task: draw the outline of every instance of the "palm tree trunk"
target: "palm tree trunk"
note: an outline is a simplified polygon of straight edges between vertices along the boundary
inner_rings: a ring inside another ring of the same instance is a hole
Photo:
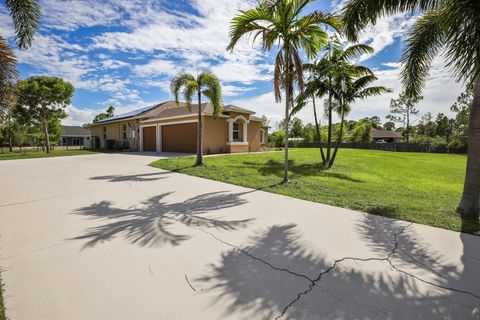
[[[203,164],[203,138],[202,133],[203,135],[202,128],[202,115],[201,96],[201,92],[199,88],[198,95],[198,116],[197,137],[197,153],[196,166],[202,166]]]
[[[291,85],[290,80],[290,76],[289,53],[289,44],[288,42],[284,44],[286,45],[285,54],[285,59],[286,63],[285,70],[286,68],[285,83],[286,86],[285,91],[286,95],[285,104],[285,141],[284,164],[284,172],[283,183],[288,183],[288,154],[289,132],[289,114],[290,98],[291,100],[290,93],[291,93],[290,89]]]
[[[336,158],[337,153],[341,142],[342,141],[344,125],[344,118],[345,114],[343,109],[342,107],[341,115],[341,119],[340,126],[341,124],[338,140],[336,144],[335,149],[333,153],[332,157],[328,165],[328,168],[331,168],[333,165]]]
[[[46,120],[44,120],[44,125],[43,123],[44,128],[45,144],[45,149],[47,154],[50,153],[50,146],[48,130],[48,121]]]
[[[469,122],[468,149],[466,172],[463,194],[459,206],[457,207],[457,211],[461,216],[462,220],[471,220],[477,222],[479,218],[480,206],[480,76],[477,76],[475,83],[474,96],[470,112]]]
[[[332,132],[332,93],[330,89],[329,93],[328,110],[328,130],[327,143],[327,147],[326,164],[328,165],[330,161],[331,156],[331,152]]]
[[[316,129],[317,138],[319,146],[321,156],[323,164],[325,164],[325,156],[322,145],[321,144],[321,136],[320,127],[319,123],[317,119],[316,105],[315,100],[315,96],[313,96],[312,99],[314,115],[314,117]]]
[[[408,105],[407,107],[407,112],[406,116],[407,118],[406,122],[407,121],[406,128],[407,134],[406,132],[407,143],[409,143],[410,139],[409,129],[410,117],[410,110]]]

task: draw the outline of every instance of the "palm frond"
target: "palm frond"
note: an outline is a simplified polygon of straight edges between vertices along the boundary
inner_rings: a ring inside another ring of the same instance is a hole
[[[194,76],[190,74],[186,73],[179,73],[171,80],[170,87],[172,94],[174,95],[177,106],[179,105],[179,91],[180,91],[182,87],[186,86],[189,82],[195,82],[196,84],[196,80]],[[190,86],[192,85],[191,83]]]
[[[192,104],[193,98],[198,91],[199,90],[197,81],[195,80],[191,80],[187,82],[183,85],[184,90],[183,91],[183,95],[185,99],[187,109],[191,112],[192,110]],[[178,106],[178,101],[177,104]],[[199,108],[201,107],[200,105]]]
[[[213,73],[209,72],[204,72],[199,75],[199,82],[202,88],[206,88],[202,92],[203,95],[207,97],[210,101],[213,107],[213,116],[216,117],[221,113],[223,109],[222,100],[221,85],[219,80]]]
[[[371,96],[378,96],[383,94],[392,92],[392,90],[383,86],[375,86],[373,87],[369,87],[362,90],[358,92],[356,96],[361,99],[364,99]]]
[[[409,33],[406,40],[406,47],[402,55],[401,60],[404,64],[401,74],[405,92],[409,97],[419,96],[425,84],[425,80],[429,73],[430,66],[434,58],[442,48],[445,42],[445,32],[442,19],[442,12],[438,10],[430,10],[418,19]]]
[[[8,90],[12,85],[15,81],[18,75],[16,68],[16,64],[17,60],[13,52],[7,43],[5,39],[0,36],[0,94],[2,99],[5,96]]]
[[[342,60],[350,60],[358,57],[365,54],[372,54],[374,53],[374,49],[368,45],[364,44],[356,44],[346,48],[341,53],[339,58]]]
[[[41,13],[40,6],[37,0],[5,0],[5,3],[8,9],[13,22],[14,31],[15,31],[17,45],[21,50],[25,50],[31,45],[34,35],[39,28]]]
[[[384,16],[397,13],[408,12],[413,13],[416,9],[425,10],[434,8],[444,0],[348,0],[341,10],[343,18],[343,26],[342,30],[349,40],[353,42],[358,42],[358,32],[364,29],[370,24],[375,24],[378,19]]]
[[[230,41],[229,45],[227,46],[227,50],[232,51],[240,39],[250,33],[254,31],[259,31],[260,33],[257,32],[255,38],[261,34],[266,32],[270,29],[260,24],[261,23],[273,24],[272,15],[266,7],[261,5],[253,9],[246,11],[240,10],[239,14],[233,18],[229,31]]]
[[[467,82],[473,82],[480,73],[480,6],[478,0],[474,1],[463,1],[458,0],[454,1],[445,1],[441,11],[442,12],[441,19],[445,28],[445,34],[447,65],[452,71],[457,80],[463,80]]]

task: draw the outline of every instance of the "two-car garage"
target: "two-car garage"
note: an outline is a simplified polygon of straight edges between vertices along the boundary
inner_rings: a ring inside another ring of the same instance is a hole
[[[143,144],[143,151],[157,151],[157,130],[159,128],[161,144],[159,145],[160,151],[165,152],[195,153],[197,144],[197,122],[188,122],[190,123],[173,124],[154,126],[146,126],[142,128]]]

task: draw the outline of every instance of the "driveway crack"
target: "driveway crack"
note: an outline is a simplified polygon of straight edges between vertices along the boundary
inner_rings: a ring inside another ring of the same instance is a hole
[[[394,270],[428,285],[430,285],[442,289],[464,294],[469,295],[480,300],[480,295],[472,292],[451,287],[445,286],[428,281],[397,267],[390,259],[397,252],[399,245],[398,237],[406,231],[413,223],[404,226],[397,232],[393,234],[393,246],[386,256],[382,258],[371,257],[367,258],[352,257],[348,256],[335,260],[329,268],[319,273],[317,277],[313,279],[306,275],[284,268],[278,267],[267,261],[259,257],[253,255],[245,249],[230,243],[216,236],[216,235],[201,228],[189,226],[208,235],[217,241],[238,251],[244,254],[250,258],[263,264],[274,270],[288,273],[289,274],[310,281],[307,289],[297,293],[296,297],[284,307],[281,314],[274,318],[277,320],[283,318],[289,309],[290,308],[302,299],[302,297],[308,295],[321,280],[323,276],[329,273],[333,270],[340,264],[345,261],[355,261],[359,262],[380,261],[387,262]]]
[[[310,293],[317,284],[317,283],[321,281],[322,277],[335,269],[338,264],[348,260],[360,262],[377,261],[385,261],[395,270],[424,283],[435,287],[451,291],[469,295],[480,300],[480,295],[472,292],[458,289],[451,287],[443,286],[423,279],[413,274],[399,268],[389,259],[394,255],[395,255],[399,245],[398,236],[405,232],[406,229],[410,227],[413,223],[411,223],[401,228],[399,232],[394,233],[393,238],[394,244],[391,251],[383,258],[367,258],[345,257],[335,260],[329,268],[321,272],[316,278],[312,280],[307,289],[298,293],[296,297],[287,305],[285,307],[280,315],[275,318],[277,320],[282,318],[287,313],[288,309],[301,300],[302,297]]]

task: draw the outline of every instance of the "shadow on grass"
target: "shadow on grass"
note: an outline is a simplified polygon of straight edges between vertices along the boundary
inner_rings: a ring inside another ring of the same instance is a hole
[[[289,172],[291,172],[296,176],[308,176],[329,177],[333,178],[347,181],[351,182],[360,183],[364,182],[364,181],[350,177],[351,176],[330,171],[319,164],[304,164],[296,165],[294,160],[288,160],[289,168]],[[267,162],[263,163],[244,161],[243,164],[254,168],[261,174],[265,176],[270,175],[275,175],[279,177],[283,177],[284,163],[270,159]]]
[[[190,238],[189,235],[176,232],[178,225],[182,225],[195,228],[212,228],[224,230],[235,230],[246,227],[254,219],[232,220],[225,220],[215,212],[219,210],[244,205],[247,201],[241,197],[244,193],[213,192],[196,196],[184,201],[169,203],[164,199],[174,192],[169,192],[152,197],[142,202],[140,207],[122,208],[116,208],[111,201],[103,201],[77,210],[73,213],[101,221],[107,221],[108,223],[90,228],[82,235],[76,237],[70,240],[87,240],[84,247],[93,247],[99,243],[111,240],[117,237],[122,237],[134,245],[156,247],[168,244],[175,246],[179,245]]]

